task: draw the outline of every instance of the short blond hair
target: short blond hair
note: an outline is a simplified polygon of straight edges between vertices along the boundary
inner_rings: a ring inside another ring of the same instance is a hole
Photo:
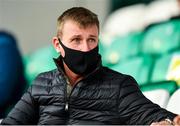
[[[84,28],[94,25],[98,26],[97,27],[99,32],[99,21],[97,15],[89,10],[85,8],[81,7],[74,7],[72,8],[71,8],[62,13],[62,15],[58,17],[57,24],[57,36],[61,36],[62,35],[62,31],[64,23],[68,20],[71,20],[76,22],[80,27]]]

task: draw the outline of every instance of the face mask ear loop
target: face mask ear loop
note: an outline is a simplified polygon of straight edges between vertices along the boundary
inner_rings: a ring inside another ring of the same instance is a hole
[[[60,45],[58,46],[62,45],[61,46],[63,49],[65,53],[65,49],[63,48],[67,48],[65,46],[60,39],[59,37],[58,40]]]
[[[58,37],[59,43],[63,48],[64,46],[61,40],[60,41],[60,37],[59,39]]]

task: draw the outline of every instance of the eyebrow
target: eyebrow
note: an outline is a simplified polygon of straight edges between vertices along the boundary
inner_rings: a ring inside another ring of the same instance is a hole
[[[95,37],[96,38],[98,36],[94,35],[90,35],[90,37]]]
[[[81,35],[74,35],[70,38],[73,39],[71,38],[81,37]]]
[[[73,39],[71,38],[81,37],[81,35],[74,35],[70,38]],[[98,36],[94,35],[89,35],[89,37],[97,38],[96,37]]]

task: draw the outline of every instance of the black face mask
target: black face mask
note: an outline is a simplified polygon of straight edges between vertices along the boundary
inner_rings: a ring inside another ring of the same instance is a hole
[[[71,70],[75,73],[81,75],[85,75],[90,73],[94,70],[95,70],[99,61],[98,46],[91,50],[87,52],[80,51],[72,49],[69,48],[64,45],[60,40],[59,38],[59,41],[65,52],[65,56],[61,58],[63,59],[63,60],[69,68]]]

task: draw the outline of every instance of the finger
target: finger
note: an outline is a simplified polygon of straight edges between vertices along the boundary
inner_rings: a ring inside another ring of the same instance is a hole
[[[180,115],[179,115],[175,117],[173,121],[175,124],[176,125],[180,125]]]
[[[160,123],[156,122],[153,122],[153,124],[152,122],[150,126],[156,126]]]

